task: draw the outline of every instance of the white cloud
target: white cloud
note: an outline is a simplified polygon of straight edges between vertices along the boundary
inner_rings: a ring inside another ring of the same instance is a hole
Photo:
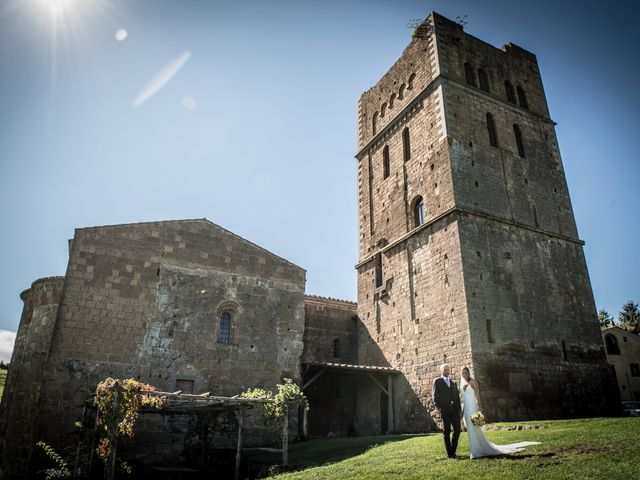
[[[0,359],[6,363],[10,361],[15,341],[16,336],[16,332],[4,330],[0,330]]]

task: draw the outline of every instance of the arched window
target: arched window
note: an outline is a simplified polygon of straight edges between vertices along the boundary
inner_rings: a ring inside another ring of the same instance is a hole
[[[218,343],[225,344],[230,344],[231,322],[231,316],[229,312],[223,312],[219,318],[219,326]]]
[[[490,89],[488,77],[486,72],[481,68],[479,70],[478,68],[478,73],[480,89],[486,92],[490,92]]]
[[[524,89],[520,86],[518,86],[517,89],[518,100],[521,107],[527,109],[528,109],[528,104],[526,96]]]
[[[424,204],[422,196],[418,196],[414,201],[413,211],[414,221],[414,228],[419,226],[424,223]]]
[[[398,100],[399,99],[403,99],[404,97],[404,93],[406,86],[403,82],[399,88]]]
[[[372,123],[372,134],[375,135],[377,130],[377,126],[378,112],[376,112],[373,114]]]
[[[514,124],[513,127],[519,156],[524,158],[525,157],[525,153],[522,133],[521,129],[518,124]]]
[[[465,75],[467,84],[472,85],[470,86],[476,87],[476,84],[474,70],[471,64],[467,62],[464,65]]]
[[[605,342],[606,346],[607,354],[612,355],[620,355],[620,349],[618,343],[618,342],[615,336],[611,334],[607,334],[606,336],[605,334]]]
[[[406,127],[403,131],[402,137],[403,139],[403,158],[405,162],[410,161],[411,157],[410,136],[408,127]]]
[[[517,104],[514,90],[513,86],[509,80],[506,80],[504,83],[506,95],[508,101],[514,104]]]
[[[486,119],[490,145],[496,147],[498,146],[497,132],[493,115],[490,113],[486,113]]]
[[[388,145],[386,145],[383,150],[383,178],[386,179],[390,174],[390,162],[389,149]]]
[[[396,94],[394,93],[392,94],[391,95],[389,101],[389,108],[391,109],[393,108],[396,97]]]
[[[381,111],[380,116],[383,117],[385,116],[387,105],[386,103],[383,103],[381,107]]]
[[[412,90],[413,88],[413,83],[415,79],[416,75],[415,73],[412,73],[409,78],[408,80],[408,84],[407,88],[408,90]]]

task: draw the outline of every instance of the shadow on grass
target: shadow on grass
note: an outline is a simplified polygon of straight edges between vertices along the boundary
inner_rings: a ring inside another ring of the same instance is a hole
[[[403,441],[418,437],[424,437],[434,434],[416,434],[412,435],[388,435],[361,437],[351,437],[327,439],[315,439],[289,444],[289,465],[287,470],[297,470],[337,462],[360,455],[371,449],[385,444]],[[278,464],[278,455],[265,452],[251,452],[250,461],[266,462],[273,461]]]
[[[556,452],[540,452],[542,453],[518,454],[508,454],[484,457],[473,459],[473,461],[482,461],[496,459],[501,459],[515,461],[529,459],[533,458],[552,457],[556,456]],[[470,458],[464,458],[470,460]]]

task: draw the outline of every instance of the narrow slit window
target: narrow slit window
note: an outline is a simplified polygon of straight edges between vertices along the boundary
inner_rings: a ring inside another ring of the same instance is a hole
[[[528,103],[524,89],[520,86],[517,87],[517,92],[519,104],[522,108],[528,109]]]
[[[506,95],[507,99],[510,103],[517,104],[514,90],[513,86],[510,81],[507,80],[504,82]]]
[[[490,144],[491,146],[498,147],[498,141],[497,134],[494,117],[491,113],[487,113],[486,118],[488,133]]]
[[[382,279],[383,279],[382,264],[382,257],[380,253],[378,253],[375,258],[375,284],[376,288],[381,287],[383,282]]]
[[[471,64],[467,62],[464,65],[465,75],[467,84],[476,87],[476,84],[474,70]]]
[[[418,196],[414,201],[414,206],[413,210],[414,214],[414,228],[419,226],[424,223],[424,204],[422,196]]]
[[[492,323],[491,319],[486,319],[487,343],[494,343],[494,339],[492,329]]]
[[[339,358],[340,356],[340,340],[336,338],[336,339],[333,340],[332,350],[332,354],[333,358]]]
[[[383,178],[385,179],[389,177],[390,173],[390,162],[389,147],[385,146],[383,150]]]
[[[376,112],[373,114],[372,123],[372,134],[375,135],[377,131],[377,126],[378,112]]]
[[[219,326],[218,343],[225,344],[230,344],[231,322],[231,316],[228,312],[224,312],[220,315],[219,322]]]
[[[483,70],[482,68],[478,70],[478,75],[479,79],[480,89],[486,92],[490,92],[490,87],[489,83],[488,76],[484,69]]]
[[[409,130],[410,129],[406,128],[403,131],[403,136],[402,134],[403,142],[403,153],[404,161],[406,162],[410,160],[411,158],[411,154],[410,139]]]
[[[513,125],[513,126],[515,138],[517,146],[519,156],[523,158],[525,157],[525,152],[522,132],[520,126],[516,124]]]

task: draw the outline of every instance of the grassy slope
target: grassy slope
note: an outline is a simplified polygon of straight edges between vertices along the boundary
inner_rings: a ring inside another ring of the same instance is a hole
[[[290,464],[307,469],[272,477],[280,480],[301,479],[427,479],[431,478],[510,479],[546,478],[551,479],[581,478],[588,479],[619,479],[640,478],[640,418],[605,418],[561,421],[525,422],[545,427],[533,430],[487,432],[487,437],[496,444],[504,444],[527,440],[543,442],[543,444],[531,446],[521,452],[500,458],[469,459],[466,433],[461,435],[457,461],[445,458],[441,435],[371,437],[310,441],[291,445]]]

